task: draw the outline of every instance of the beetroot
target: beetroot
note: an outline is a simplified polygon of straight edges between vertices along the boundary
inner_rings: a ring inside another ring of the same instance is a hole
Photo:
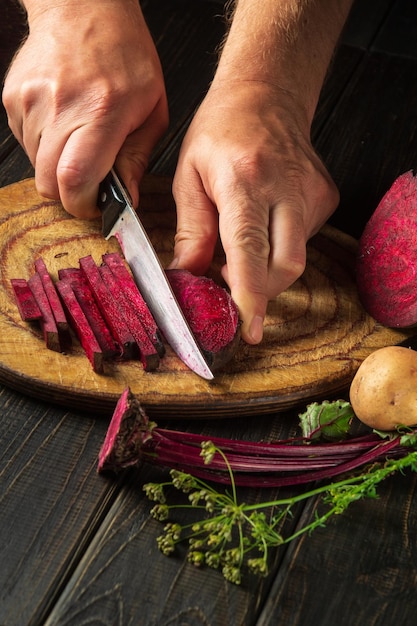
[[[238,309],[228,292],[217,284],[211,279],[203,276],[197,277],[185,270],[167,270],[166,274],[179,304],[190,327],[212,370],[217,370],[222,367],[234,356],[240,339],[240,326]]]
[[[13,288],[19,312],[22,320],[25,321],[31,321],[40,320],[42,317],[42,313],[32,292],[26,280],[27,279],[11,279],[11,283]]]
[[[38,273],[34,273],[27,282],[30,288],[42,314],[40,322],[46,346],[53,351],[61,352],[64,348],[61,342],[56,322],[46,293],[41,279]]]
[[[103,255],[103,265],[98,266],[91,255],[79,259],[80,268],[63,268],[58,271],[59,282],[54,284],[42,259],[38,259],[35,265],[36,271],[30,279],[13,279],[12,284],[21,316],[23,320],[37,319],[41,325],[47,347],[62,352],[70,342],[63,343],[64,331],[70,337],[68,330],[68,319],[96,372],[103,372],[103,360],[115,357],[130,359],[141,358],[145,371],[153,371],[159,366],[160,356],[164,351],[160,332],[123,259],[116,252]],[[167,276],[197,342],[204,353],[210,368],[215,372],[234,356],[240,339],[240,327],[237,307],[228,292],[207,277],[197,277],[184,270],[167,270]],[[48,300],[46,289],[51,296]]]
[[[104,359],[102,351],[90,326],[88,321],[83,312],[68,279],[57,281],[56,286],[65,305],[72,326],[95,372],[99,373],[103,373],[104,369],[103,364]]]
[[[120,347],[122,358],[128,359],[135,358],[138,352],[138,347],[133,336],[126,323],[120,311],[118,304],[114,299],[102,277],[99,270],[92,257],[89,255],[79,260],[80,266],[95,297],[97,304],[105,319],[113,336]]]
[[[69,329],[68,322],[55,286],[49,273],[43,258],[38,258],[35,262],[35,271],[39,274],[53,314],[61,339],[61,341],[67,345],[71,345],[71,339],[69,333]]]
[[[141,320],[135,308],[129,299],[125,295],[121,286],[110,269],[106,264],[99,268],[100,273],[110,292],[115,302],[117,302],[121,314],[138,347],[141,360],[145,371],[153,371],[157,369],[159,365],[159,356],[154,346],[146,332]]]
[[[138,401],[127,387],[118,400],[105,440],[99,454],[98,471],[110,470],[116,472],[122,469],[138,463],[142,445],[152,438],[151,432],[153,425],[149,420]]]
[[[102,258],[104,263],[108,266],[122,288],[125,294],[135,308],[140,318],[147,333],[160,357],[164,356],[165,351],[160,332],[153,317],[132,276],[126,266],[121,256],[117,253],[106,253]]]
[[[79,304],[99,344],[105,359],[113,358],[119,354],[116,345],[108,327],[98,307],[91,290],[81,269],[77,268],[65,268],[58,271],[58,275],[60,279],[69,281]]]
[[[411,170],[398,177],[383,198],[368,222],[360,239],[357,263],[357,281],[360,298],[367,312],[379,322],[388,327],[406,327],[415,325],[417,320],[417,179]]]
[[[325,443],[314,443],[310,437],[297,437],[269,442],[210,437],[209,442],[206,435],[163,428],[150,421],[137,399],[127,387],[119,399],[114,412],[102,447],[99,454],[98,472],[110,470],[115,473],[145,461],[151,463],[181,470],[205,481],[213,481],[230,485],[230,469],[235,484],[248,487],[285,487],[299,485],[330,478],[356,469],[380,461],[385,463],[390,455],[401,456],[409,454],[410,447],[403,444],[402,432],[387,439],[373,433]],[[221,450],[228,459],[216,454],[208,465],[201,450],[208,444]],[[327,410],[338,412],[341,401],[335,401],[334,405],[328,404]],[[316,402],[306,409],[314,412],[317,406]]]

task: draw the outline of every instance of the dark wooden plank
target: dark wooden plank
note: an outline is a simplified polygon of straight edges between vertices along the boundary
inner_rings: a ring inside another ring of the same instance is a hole
[[[325,528],[317,530],[310,536],[306,536],[288,552],[257,625],[262,626],[275,626],[279,624],[303,626],[320,625],[356,626],[360,624],[370,624],[378,626],[414,624],[417,607],[417,598],[415,593],[417,541],[415,498],[417,485],[417,476],[409,472],[388,479],[379,489],[380,499],[356,502],[341,516],[334,518]]]
[[[159,3],[150,3],[143,7],[149,27],[154,37],[163,68],[170,114],[170,124],[168,130],[156,148],[150,163],[150,168],[162,174],[173,175],[182,139],[194,111],[203,99],[214,73],[217,57],[216,50],[225,33],[225,24],[222,17],[223,10],[217,3],[203,2],[190,2],[186,0],[177,0],[173,3],[169,0]],[[161,9],[164,10],[164,20],[161,19]]]
[[[7,626],[22,626],[28,624],[41,624],[60,587],[69,575],[73,563],[77,562],[109,505],[118,484],[105,482],[96,472],[96,460],[105,430],[105,422],[82,415],[75,415],[38,402],[34,402],[20,395],[0,388],[0,532],[1,556],[0,579],[0,624]]]
[[[374,51],[408,58],[417,59],[417,3],[413,0],[398,0],[394,5],[380,31],[372,47]]]
[[[368,49],[372,43],[378,31],[388,14],[391,7],[395,4],[397,0],[356,0],[352,8],[347,22],[341,37],[341,43],[362,49]]]
[[[417,119],[412,112],[417,108],[417,64],[411,60],[373,54],[367,56],[345,93],[317,142],[317,146],[341,192],[340,206],[329,222],[353,236],[359,237],[365,224],[381,198],[399,174],[416,166],[416,145]]]
[[[29,160],[23,150],[11,135],[8,135],[7,142],[8,153],[6,158],[4,161],[0,161],[0,185],[1,187],[20,181],[20,180],[34,176],[34,170]]]
[[[271,574],[265,579],[247,575],[240,587],[226,582],[217,570],[206,568],[197,568],[186,561],[184,548],[179,550],[177,556],[165,557],[159,551],[155,540],[161,533],[162,525],[149,517],[150,504],[140,495],[143,482],[164,480],[167,472],[152,468],[145,468],[138,472],[131,472],[127,483],[88,549],[52,612],[45,626],[73,626],[95,620],[107,625],[125,623],[154,625],[174,623],[201,624],[213,626],[255,625],[258,611],[268,593],[269,586],[286,549],[272,551]],[[214,432],[230,435],[233,429],[241,438],[245,431],[250,433],[250,438],[258,438],[262,432],[264,437],[273,422],[282,436],[282,419],[273,420],[270,416],[257,421],[256,427],[252,420],[243,420],[242,428],[237,427],[235,421],[215,427]],[[278,490],[241,490],[241,501],[252,502],[277,497]],[[186,512],[175,519],[190,524],[190,513]],[[300,507],[289,522],[288,529],[294,528]],[[213,426],[204,430],[213,431]]]

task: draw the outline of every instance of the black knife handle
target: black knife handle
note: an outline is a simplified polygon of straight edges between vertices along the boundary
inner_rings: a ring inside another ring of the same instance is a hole
[[[113,171],[110,171],[99,186],[97,205],[102,213],[102,231],[104,236],[107,237],[111,231],[120,214],[126,207],[127,201],[129,201],[129,197],[120,180],[115,175]]]

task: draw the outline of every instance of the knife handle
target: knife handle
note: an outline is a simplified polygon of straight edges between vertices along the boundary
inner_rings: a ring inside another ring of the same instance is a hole
[[[102,231],[105,238],[109,235],[120,214],[125,208],[127,203],[131,203],[129,195],[124,185],[113,169],[107,175],[99,186],[97,205],[102,214]]]

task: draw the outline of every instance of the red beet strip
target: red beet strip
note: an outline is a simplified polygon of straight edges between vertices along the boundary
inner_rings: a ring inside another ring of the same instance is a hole
[[[44,261],[41,257],[35,260],[35,269],[42,281],[46,295],[49,301],[52,312],[54,316],[58,331],[61,335],[61,340],[70,343],[70,339],[68,322],[55,286]]]
[[[87,319],[76,297],[69,280],[57,280],[56,287],[64,303],[73,328],[78,337],[86,355],[90,362],[95,372],[99,373],[103,373],[104,369],[103,363],[104,359],[103,353],[99,345]]]
[[[153,371],[157,369],[159,365],[159,356],[143,325],[141,320],[131,302],[126,296],[122,288],[108,265],[99,266],[99,271],[113,298],[118,304],[121,313],[139,349],[140,357],[145,371]]]
[[[144,327],[160,357],[165,354],[165,347],[162,341],[161,335],[156,323],[151,313],[130,272],[127,268],[123,259],[118,253],[106,253],[102,258],[104,263],[109,267],[119,284],[121,285],[124,292],[135,308],[142,321]]]
[[[79,259],[80,266],[92,291],[98,306],[115,340],[119,345],[121,349],[121,356],[125,359],[132,359],[137,357],[138,349],[136,342],[125,321],[121,313],[118,305],[112,296],[106,284],[103,280],[98,267],[91,255]]]
[[[25,321],[34,321],[39,320],[43,317],[41,311],[28,284],[26,279],[11,279],[11,283],[15,296],[17,306],[22,320]]]
[[[59,270],[58,275],[60,279],[69,281],[80,306],[99,344],[105,359],[112,359],[121,353],[117,348],[115,342],[105,321],[98,307],[95,299],[88,283],[81,269],[79,268],[66,268]]]
[[[28,285],[31,290],[40,310],[42,314],[40,321],[44,339],[47,348],[60,353],[63,350],[56,322],[46,293],[40,275],[35,272],[28,281]]]

